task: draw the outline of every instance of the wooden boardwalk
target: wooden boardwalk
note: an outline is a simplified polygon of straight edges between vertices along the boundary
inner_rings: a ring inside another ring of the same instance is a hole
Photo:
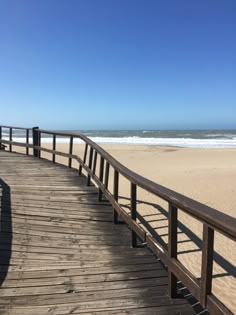
[[[0,314],[34,315],[47,314],[51,315],[68,314],[144,314],[148,315],[157,314],[194,314],[193,310],[187,301],[183,299],[171,300],[168,296],[168,285],[167,273],[157,258],[146,248],[130,248],[130,231],[125,224],[112,225],[112,209],[108,202],[98,202],[97,189],[93,186],[87,187],[85,178],[81,176],[74,170],[46,161],[19,154],[0,151],[0,189],[1,219],[0,242]]]

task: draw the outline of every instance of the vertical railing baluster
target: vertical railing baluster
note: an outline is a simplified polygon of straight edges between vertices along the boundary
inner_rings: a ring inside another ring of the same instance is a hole
[[[2,128],[0,125],[0,150],[4,148],[3,146],[2,148],[2,141],[1,143],[2,137]]]
[[[38,129],[38,140],[39,138],[38,143],[40,144],[38,144],[40,148],[41,146],[41,133]],[[41,150],[39,149],[38,157],[40,158],[41,156]]]
[[[26,143],[28,146],[29,142],[29,129],[26,129]],[[30,147],[26,146],[26,154],[29,155],[29,148]]]
[[[52,148],[54,152],[56,150],[56,134],[53,134],[53,145]],[[53,153],[52,156],[52,162],[55,163],[55,155],[56,157],[55,153]]]
[[[107,190],[108,188],[109,177],[109,173],[110,165],[108,161],[107,160],[106,165],[105,174],[104,185]]]
[[[90,147],[89,160],[88,166],[91,172],[92,165],[93,153],[93,149],[94,148]],[[91,181],[91,177],[88,173],[87,178],[87,186],[89,186]]]
[[[72,155],[73,151],[73,136],[70,136],[69,150],[69,154]],[[71,168],[72,164],[72,159],[70,156],[68,159],[68,167]]]
[[[119,185],[119,174],[117,170],[114,170],[114,176],[113,193],[115,201],[118,201],[118,197]],[[113,208],[113,223],[116,224],[118,223],[118,215],[117,211]]]
[[[132,220],[136,221],[137,217],[136,209],[137,207],[137,188],[136,184],[132,183],[131,184],[131,216]],[[132,230],[131,235],[131,239],[132,247],[137,247],[137,236],[135,232],[135,231]]]
[[[96,174],[96,170],[97,158],[97,151],[95,151],[93,163],[93,167],[92,171],[94,175]]]
[[[32,128],[33,144],[34,148],[33,149],[33,153],[34,157],[40,157],[39,151],[40,150],[34,147],[38,147],[40,144],[38,127],[34,127]]]
[[[85,164],[87,156],[88,145],[86,142],[85,147],[84,156],[83,161]],[[79,168],[79,175],[83,174],[82,173],[82,165],[80,165]]]
[[[169,203],[168,224],[168,253],[170,258],[174,258],[177,259],[177,229],[178,225],[177,218],[178,210],[175,206],[170,203]],[[168,271],[168,287],[169,295],[172,299],[173,298],[177,297],[177,281],[178,281],[175,275],[169,270]]]
[[[100,158],[100,164],[99,175],[99,179],[100,183],[103,183],[104,171],[104,159],[101,155]],[[102,190],[99,188],[98,200],[101,201],[102,201]]]
[[[9,131],[9,141],[12,141],[12,129],[10,126]],[[9,151],[12,152],[12,144],[9,144]]]
[[[202,256],[202,260],[201,281],[201,285],[200,302],[203,307],[206,307],[207,297],[207,295],[211,294],[212,284],[213,259],[214,243],[214,230],[211,228],[205,223],[204,222],[203,229],[203,241]]]

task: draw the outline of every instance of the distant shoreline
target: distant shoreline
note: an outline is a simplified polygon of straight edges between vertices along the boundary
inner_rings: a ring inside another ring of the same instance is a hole
[[[236,130],[85,130],[81,131],[77,130],[69,131],[69,130],[65,132],[81,133],[88,137],[95,142],[99,144],[120,144],[134,145],[157,146],[184,147],[195,148],[236,148]],[[25,131],[19,130],[13,130],[13,140],[21,142],[25,142]],[[41,143],[52,143],[52,136],[47,134],[41,134]],[[69,143],[69,137],[57,137],[57,143]],[[9,137],[8,133],[3,131],[3,139],[8,139]],[[82,143],[80,139],[74,139],[74,143]]]

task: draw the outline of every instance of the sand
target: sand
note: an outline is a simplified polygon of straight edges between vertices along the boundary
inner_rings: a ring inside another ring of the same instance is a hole
[[[139,174],[144,176],[158,183],[234,217],[236,216],[236,149],[200,149],[150,146],[116,145],[103,145],[101,146],[120,162]],[[219,233],[216,233],[214,250],[216,251],[214,266],[213,292],[232,312],[236,313],[236,283],[235,276],[236,248],[235,243]],[[200,277],[201,254],[202,224],[179,210],[179,215],[178,258],[195,276]],[[137,196],[139,201],[138,206],[138,211],[162,238],[165,243],[167,242],[167,235],[168,231],[167,227],[166,212],[169,206],[160,199],[141,189],[138,189]],[[119,193],[120,201],[125,207],[129,205],[130,183],[121,177],[120,182]],[[62,144],[58,144],[57,149],[68,153],[68,145]],[[76,145],[73,153],[82,153],[84,146],[80,145]],[[58,157],[57,162],[67,163],[67,159],[62,157]],[[44,154],[42,155],[51,159],[51,154]],[[108,188],[112,190],[112,177]],[[72,165],[77,168],[77,162]],[[51,146],[45,143],[45,147]],[[111,170],[111,178],[113,174]]]

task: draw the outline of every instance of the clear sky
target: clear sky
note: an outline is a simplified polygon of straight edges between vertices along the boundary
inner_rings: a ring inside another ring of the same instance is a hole
[[[30,127],[36,125],[46,128],[57,129],[173,129],[236,128],[236,0],[230,0],[0,0],[0,124],[9,124]]]

